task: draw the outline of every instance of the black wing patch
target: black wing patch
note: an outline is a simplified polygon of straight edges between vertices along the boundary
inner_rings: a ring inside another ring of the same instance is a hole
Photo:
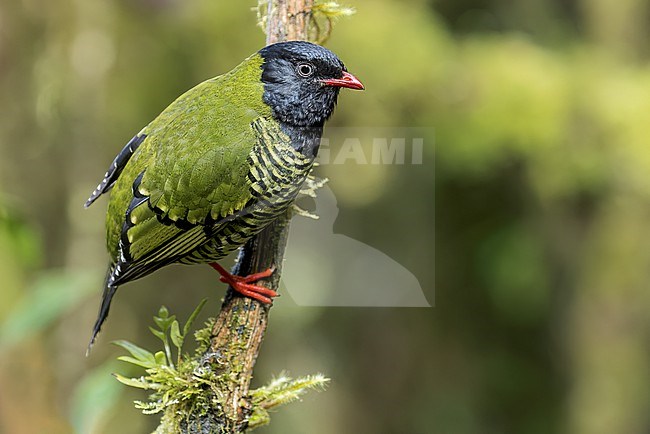
[[[125,146],[115,158],[111,164],[103,179],[93,192],[83,207],[87,208],[101,195],[111,189],[131,157],[147,136],[144,133],[133,137]]]

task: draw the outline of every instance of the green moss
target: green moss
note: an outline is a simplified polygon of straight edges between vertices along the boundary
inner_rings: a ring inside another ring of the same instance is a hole
[[[251,391],[251,395],[252,411],[248,421],[248,428],[253,429],[260,426],[268,424],[270,420],[269,410],[274,408],[297,400],[309,390],[318,389],[324,389],[328,383],[329,379],[320,374],[304,376],[296,379],[292,379],[283,374],[281,374],[267,385]]]
[[[244,366],[235,355],[243,352],[249,336],[243,336],[230,347],[212,351],[210,346],[215,319],[208,320],[202,328],[194,332],[193,336],[198,345],[192,356],[182,352],[182,346],[194,320],[206,301],[202,301],[181,329],[174,315],[170,315],[166,308],[162,307],[154,318],[155,327],[150,327],[151,332],[160,339],[164,349],[154,353],[126,341],[114,342],[131,353],[117,359],[145,368],[145,374],[137,378],[130,378],[115,374],[116,378],[124,384],[152,392],[147,401],[135,401],[135,406],[145,414],[162,414],[161,423],[155,434],[187,432],[214,432],[210,428],[218,425],[218,420],[227,420],[223,410],[225,393],[237,385],[244,370]],[[268,423],[270,419],[269,410],[280,405],[296,400],[310,389],[323,388],[329,380],[319,374],[295,379],[282,375],[271,381],[268,385],[252,391],[247,398],[248,415],[243,422],[249,430]],[[241,333],[248,335],[252,332],[250,327],[246,327],[243,312],[235,317],[231,327],[239,326],[241,316]],[[177,351],[176,363],[172,362],[173,345]],[[242,421],[229,421],[234,424]]]

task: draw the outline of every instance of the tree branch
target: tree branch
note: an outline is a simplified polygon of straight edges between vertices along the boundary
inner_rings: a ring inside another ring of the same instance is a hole
[[[267,45],[278,42],[294,40],[308,40],[308,25],[311,19],[313,0],[270,0],[267,21]]]
[[[267,326],[270,306],[265,306],[257,301],[241,296],[229,287],[220,311],[213,328],[210,347],[204,356],[203,363],[216,363],[225,371],[219,373],[220,377],[228,380],[218,384],[221,390],[213,390],[222,407],[218,413],[187,415],[181,425],[182,432],[195,433],[241,433],[246,430],[252,407],[248,394],[254,367]],[[237,263],[232,272],[239,275],[246,275],[258,272],[274,266],[276,270],[272,276],[260,283],[277,291],[281,275],[284,252],[287,240],[291,211],[289,210],[252,239],[241,249]],[[307,39],[308,27],[311,17],[312,0],[270,0],[267,21],[267,44],[289,40]]]

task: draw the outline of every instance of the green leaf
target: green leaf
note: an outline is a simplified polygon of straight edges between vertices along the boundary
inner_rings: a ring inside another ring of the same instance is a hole
[[[159,308],[158,316],[157,317],[164,320],[164,319],[168,318],[169,314],[169,312],[167,308],[164,305]]]
[[[167,363],[167,359],[165,354],[163,351],[159,351],[155,353],[154,357],[157,364],[158,365],[166,365]]]
[[[154,321],[161,331],[165,332],[168,330],[175,319],[175,315],[169,316],[169,312],[165,306],[162,306],[159,311],[158,316],[153,317]]]
[[[173,343],[179,350],[180,351],[183,344],[184,338],[185,337],[180,335],[179,325],[178,321],[174,321],[171,326],[170,337]]]
[[[207,298],[204,298],[194,310],[188,319],[183,328],[183,337],[187,336],[192,325],[196,318],[202,310],[208,300]]]
[[[156,361],[154,355],[150,352],[130,342],[123,340],[119,340],[117,341],[113,341],[112,343],[125,349],[139,362],[141,366],[149,367],[153,367],[156,365]],[[143,365],[148,363],[148,366]]]
[[[116,359],[118,360],[133,364],[134,365],[142,367],[146,369],[152,368],[156,366],[155,363],[156,362],[152,363],[149,361],[145,361],[137,359],[133,357],[127,356],[120,356]]]
[[[149,329],[153,335],[157,337],[164,343],[166,340],[166,336],[164,332],[156,329],[152,327],[149,327]]]
[[[116,379],[123,384],[129,386],[146,390],[158,388],[154,384],[146,382],[141,378],[138,379],[125,377],[119,374],[112,374]]]

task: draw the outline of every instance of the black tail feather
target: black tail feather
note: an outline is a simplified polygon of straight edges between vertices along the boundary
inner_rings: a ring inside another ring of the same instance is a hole
[[[118,286],[108,285],[108,277],[107,279],[102,296],[102,300],[97,319],[93,328],[92,336],[89,343],[86,353],[88,355],[102,326],[108,315],[110,307],[111,302],[114,295],[117,290]],[[111,273],[109,271],[109,278]]]

